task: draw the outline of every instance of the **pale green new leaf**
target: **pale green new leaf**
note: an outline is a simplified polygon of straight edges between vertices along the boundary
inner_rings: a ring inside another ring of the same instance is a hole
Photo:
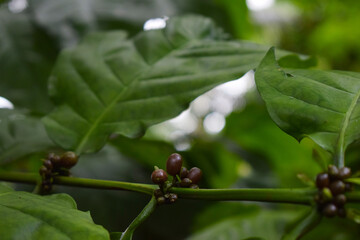
[[[89,212],[82,212],[76,209],[76,203],[69,195],[63,194],[57,194],[49,196],[41,196],[25,192],[19,192],[6,190],[2,191],[3,186],[0,184],[0,214],[1,218],[0,225],[0,235],[2,240],[19,239],[32,239],[40,240],[44,239],[69,240],[76,240],[91,239],[95,240],[110,239],[109,234],[103,227],[95,224],[92,220]]]
[[[206,18],[193,16],[170,18],[165,29],[145,31],[129,40],[124,32],[113,32],[94,34],[86,38],[84,42],[75,48],[64,51],[59,58],[49,82],[50,94],[57,104],[57,108],[43,119],[48,132],[53,140],[64,148],[74,150],[79,154],[85,152],[92,152],[100,149],[106,141],[109,135],[115,133],[130,137],[141,136],[148,126],[173,118],[187,108],[188,104],[196,97],[221,83],[238,78],[251,69],[255,68],[265,51],[264,47],[244,42],[223,40],[225,36],[222,31],[215,27],[212,21]]]
[[[322,147],[335,155],[336,163],[340,166],[344,165],[344,153],[348,145],[360,138],[360,105],[358,104],[360,95],[360,73],[340,71],[327,71],[295,69],[283,69],[279,67],[275,59],[274,49],[271,49],[267,54],[257,69],[255,76],[257,86],[260,93],[266,104],[268,110],[272,118],[280,128],[300,141],[304,136],[309,137]]]

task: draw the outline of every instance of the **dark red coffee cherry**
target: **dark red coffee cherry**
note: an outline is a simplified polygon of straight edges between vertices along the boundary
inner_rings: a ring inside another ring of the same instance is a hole
[[[328,168],[328,172],[329,176],[333,179],[335,179],[339,178],[339,169],[334,165],[329,165]]]
[[[352,187],[353,188],[351,183],[345,183],[345,191],[352,191]]]
[[[51,161],[47,159],[45,161],[44,159],[43,166],[45,166],[47,169],[52,170],[53,169],[53,165]]]
[[[321,189],[321,188],[328,187],[330,183],[329,175],[326,173],[320,173],[322,174],[318,174],[316,180],[316,186]]]
[[[167,161],[166,166],[167,171],[170,175],[175,176],[180,172],[182,165],[183,160],[182,159],[181,155],[177,153],[174,153],[169,156]]]
[[[61,167],[63,167],[69,169],[73,167],[78,161],[78,156],[73,152],[70,151],[63,153],[60,158]]]
[[[322,212],[324,216],[329,217],[329,218],[333,217],[337,215],[337,207],[332,203],[327,204],[325,207],[324,207]]]
[[[194,167],[192,168],[191,168],[189,172],[187,177],[191,180],[193,184],[197,184],[200,180],[202,176],[202,172],[201,169],[197,168],[198,167]]]
[[[343,208],[338,208],[337,213],[338,216],[342,218],[345,218],[346,216],[346,210]]]
[[[341,194],[345,192],[345,186],[344,182],[343,182],[340,180],[335,180],[337,181],[333,181],[330,185],[329,188],[334,196],[335,195]]]
[[[351,173],[351,169],[347,167],[342,167],[344,168],[340,168],[339,171],[339,176],[341,179],[345,179],[351,177],[352,171]]]
[[[335,196],[334,199],[334,204],[339,207],[344,205],[345,204],[347,199],[345,195],[343,194],[339,194]]]
[[[167,173],[162,169],[157,169],[152,172],[151,178],[153,182],[153,183],[158,184],[163,184],[166,180],[167,182],[168,177]]]
[[[45,166],[41,166],[39,170],[40,175],[43,176],[47,177],[51,176],[51,170],[47,169]]]
[[[186,178],[189,172],[186,167],[181,167],[180,173],[179,174],[181,179]]]
[[[189,187],[192,183],[192,181],[188,178],[183,178],[180,183],[180,186],[183,187]]]

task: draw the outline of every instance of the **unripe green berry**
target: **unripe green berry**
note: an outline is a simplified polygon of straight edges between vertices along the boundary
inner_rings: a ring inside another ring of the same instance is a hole
[[[159,197],[155,200],[157,200],[157,204],[160,205],[164,204],[166,201],[167,200],[163,197]]]
[[[168,178],[168,176],[166,172],[162,169],[157,169],[152,172],[151,178],[153,182],[153,183],[158,184],[162,184],[166,182]]]
[[[180,172],[182,165],[183,160],[182,159],[181,155],[177,153],[174,153],[170,155],[167,161],[166,166],[167,171],[170,175],[175,176],[180,173]]]
[[[329,176],[333,179],[335,179],[339,178],[339,169],[334,165],[329,165],[328,168],[328,172]]]
[[[202,172],[199,168],[195,167],[194,167],[192,168],[191,168],[187,177],[191,180],[193,184],[197,184],[200,180],[202,176]]]

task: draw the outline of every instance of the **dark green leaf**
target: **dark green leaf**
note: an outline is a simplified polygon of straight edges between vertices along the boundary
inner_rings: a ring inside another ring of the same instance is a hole
[[[113,240],[119,240],[121,237],[123,233],[124,232],[111,232],[110,235],[110,239]]]
[[[230,217],[201,230],[190,237],[189,240],[198,240],[202,239],[213,240],[217,239],[236,240],[250,238],[276,239],[280,239],[283,232],[288,221],[294,219],[294,211],[287,211],[259,209],[260,210],[247,212],[246,213],[238,212],[237,216]]]
[[[0,74],[1,78],[0,85],[0,96],[7,98],[17,107],[25,107],[33,110],[39,113],[45,113],[49,111],[52,105],[48,96],[46,82],[55,58],[56,50],[45,34],[34,26],[28,14],[22,13],[15,14],[10,12],[4,8],[0,8]]]
[[[307,212],[299,219],[293,225],[284,235],[281,240],[290,240],[299,239],[309,232],[319,224],[322,216],[320,215],[318,210],[317,207],[313,207],[309,212]]]
[[[318,144],[335,155],[336,160],[339,165],[344,165],[344,153],[348,145],[356,140],[360,137],[360,128],[358,122],[360,111],[360,106],[358,102],[360,95],[360,74],[353,72],[329,71],[290,69],[284,70],[278,67],[273,49],[271,49],[261,63],[256,72],[255,77],[258,90],[265,101],[269,112],[274,121],[286,132],[299,140],[306,136],[311,138]]]
[[[104,239],[109,239],[109,233],[102,227],[93,223],[89,212],[81,212],[76,209],[76,204],[70,196],[65,194],[57,194],[49,196],[40,196],[25,192],[17,192],[13,191],[3,192],[0,190],[0,213],[2,220],[0,223],[0,235],[2,239],[14,239],[18,238],[23,239],[91,239],[97,240]],[[0,189],[3,188],[0,184]]]
[[[52,142],[47,136],[47,134],[43,125],[39,118],[29,116],[24,112],[7,109],[0,109],[0,166],[11,162],[27,155],[39,152],[43,152],[55,145]]]
[[[124,32],[114,32],[95,34],[88,37],[84,42],[74,49],[64,51],[59,58],[50,80],[50,93],[59,106],[44,119],[49,134],[58,144],[67,149],[74,149],[78,153],[97,151],[102,147],[110,134],[116,133],[131,137],[141,136],[148,126],[176,116],[187,107],[191,100],[219,84],[239,77],[249,70],[255,67],[264,53],[264,48],[253,44],[235,41],[223,41],[224,34],[208,19],[194,16],[179,18],[173,18],[168,21],[165,29],[159,30],[146,31],[129,40]]]

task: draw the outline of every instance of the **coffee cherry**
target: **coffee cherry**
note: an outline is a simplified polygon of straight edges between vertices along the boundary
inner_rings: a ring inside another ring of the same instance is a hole
[[[176,194],[172,193],[170,193],[169,200],[170,203],[174,203],[178,198],[178,196]]]
[[[328,168],[328,172],[329,176],[333,179],[335,179],[339,178],[339,169],[334,165],[329,165]]]
[[[47,159],[51,161],[52,164],[54,169],[58,169],[61,168],[61,160],[60,156],[53,154],[55,153],[51,153],[49,154]]]
[[[328,204],[324,207],[322,211],[323,215],[330,218],[336,216],[337,212],[337,208],[334,204],[330,203]]]
[[[202,172],[199,168],[195,167],[194,167],[192,168],[191,168],[187,177],[191,180],[193,184],[197,184],[200,180],[202,176]]]
[[[318,174],[316,180],[316,186],[321,189],[321,188],[328,187],[330,183],[329,175],[326,173],[320,173],[322,174]]]
[[[159,197],[155,200],[157,200],[157,204],[160,205],[164,204],[166,201],[167,200],[163,197]]]
[[[345,183],[345,191],[352,191],[352,187],[353,188],[351,183]]]
[[[153,183],[158,184],[163,184],[166,180],[167,182],[168,177],[167,173],[162,169],[157,169],[152,172],[151,178],[153,182]]]
[[[344,182],[343,182],[340,180],[336,180],[331,183],[329,187],[333,195],[337,195],[345,192],[345,186]]]
[[[341,179],[345,179],[351,177],[351,169],[347,167],[342,167],[344,168],[340,168],[339,171],[339,176]]]
[[[189,172],[186,167],[182,167],[179,174],[181,179],[186,178]]]
[[[188,178],[183,178],[180,183],[180,186],[183,187],[189,187],[192,183],[192,181]]]
[[[163,194],[161,190],[160,189],[156,189],[155,191],[154,189],[154,196],[157,198],[161,197],[162,195],[163,197]]]
[[[343,208],[338,208],[337,213],[338,216],[342,218],[345,218],[346,216],[346,210]]]
[[[43,166],[45,166],[47,169],[52,170],[53,169],[53,165],[51,161],[47,159],[45,161],[44,159]]]
[[[77,155],[73,152],[70,152],[70,151],[62,154],[60,158],[61,167],[63,167],[69,169],[73,167],[77,163],[78,159]]]
[[[167,171],[170,175],[175,176],[180,172],[182,165],[183,160],[182,159],[181,155],[177,153],[174,153],[170,155],[167,161],[166,166]]]
[[[347,200],[345,195],[343,194],[339,194],[335,196],[334,199],[334,204],[339,207],[344,205],[346,203],[346,199]]]
[[[41,166],[39,170],[40,175],[43,176],[49,177],[51,174],[51,170],[47,169],[45,166]]]

